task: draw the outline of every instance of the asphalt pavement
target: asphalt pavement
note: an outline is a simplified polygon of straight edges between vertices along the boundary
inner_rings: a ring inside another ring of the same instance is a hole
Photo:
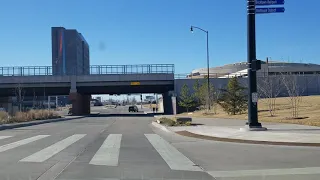
[[[97,107],[91,109],[102,114],[90,117],[85,117],[68,121],[44,124],[8,130],[0,131],[0,179],[9,180],[48,180],[52,179],[63,180],[95,180],[128,179],[197,179],[201,180],[212,179],[239,179],[243,180],[252,179],[319,179],[320,175],[320,153],[319,148],[271,146],[216,142],[180,136],[174,133],[165,132],[150,125],[153,120],[152,116],[142,112],[136,113],[128,113],[128,107],[109,108]]]

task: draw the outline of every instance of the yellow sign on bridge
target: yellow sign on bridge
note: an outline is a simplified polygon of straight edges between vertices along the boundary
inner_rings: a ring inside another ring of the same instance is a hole
[[[131,85],[140,85],[140,82],[131,82]]]

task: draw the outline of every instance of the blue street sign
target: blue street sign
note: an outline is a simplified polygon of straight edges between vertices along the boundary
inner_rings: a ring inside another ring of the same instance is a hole
[[[256,0],[256,4],[257,6],[272,5],[284,5],[285,3],[285,1],[283,0]]]
[[[281,13],[285,12],[285,8],[281,7],[277,7],[275,8],[256,8],[255,13],[257,14],[272,13]]]

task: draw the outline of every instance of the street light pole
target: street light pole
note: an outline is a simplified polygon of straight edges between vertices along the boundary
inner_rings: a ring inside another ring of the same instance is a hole
[[[195,26],[191,26],[190,30],[192,31],[190,32],[193,32],[193,28],[199,29],[200,30],[206,33],[207,37],[207,94],[208,92],[207,102],[208,110],[210,110],[211,109],[210,104],[210,79],[209,74],[210,76],[209,67],[210,67],[209,64],[209,32],[201,28]]]
[[[210,98],[210,79],[209,74],[210,76],[209,67],[209,34],[207,30],[207,84],[208,84],[207,86],[208,90],[207,88],[208,92],[208,110],[212,109],[211,108],[210,105],[211,107]]]

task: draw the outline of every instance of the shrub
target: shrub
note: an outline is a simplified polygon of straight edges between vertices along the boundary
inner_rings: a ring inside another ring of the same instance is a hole
[[[56,112],[55,111],[43,110],[36,110],[38,111],[34,111],[35,117],[34,115],[34,119],[40,120],[44,119],[48,119],[57,118],[61,116]]]
[[[3,111],[1,111],[0,114],[0,122],[1,124],[6,123],[8,123],[10,121],[10,117],[8,113]]]
[[[18,112],[14,115],[13,120],[14,118],[14,122],[25,122],[30,120],[30,118],[29,120],[30,116],[28,116],[27,112]]]
[[[23,122],[35,120],[43,120],[47,119],[58,118],[60,117],[58,113],[53,111],[45,110],[31,110],[27,112],[17,112],[13,118],[14,122]]]
[[[191,126],[192,124],[191,118],[175,118],[173,119],[165,117],[161,117],[159,120],[161,124],[163,124],[169,126]]]
[[[174,126],[176,122],[173,120],[169,118],[165,117],[161,117],[159,120],[161,124],[164,124],[168,126]]]

